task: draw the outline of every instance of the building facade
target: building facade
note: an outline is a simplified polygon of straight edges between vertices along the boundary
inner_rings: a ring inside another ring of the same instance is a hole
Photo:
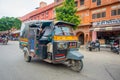
[[[95,40],[97,38],[102,41],[103,41],[103,44],[110,44],[112,40],[113,40],[118,37],[120,37],[120,0],[98,0],[98,2],[93,2],[91,5],[91,20],[90,20],[92,23],[92,28],[90,28],[90,30],[92,33],[92,40]]]
[[[37,9],[21,17],[20,19],[23,23],[25,21],[36,20],[53,20],[54,18],[54,9],[55,3],[53,3],[49,5],[48,5],[44,2],[40,2],[40,6],[36,8]]]
[[[117,37],[119,37],[120,35],[120,0],[75,0],[75,3],[77,8],[77,12],[76,14],[80,16],[81,20],[81,24],[79,25],[77,30],[75,31],[77,36],[79,37],[79,40],[83,43],[81,44],[85,44],[89,41],[96,41],[94,40],[99,39],[101,43],[106,44],[110,44],[111,41]]]
[[[115,38],[120,36],[120,0],[75,0],[75,2],[77,9],[77,15],[80,16],[81,22],[81,23],[75,31],[76,35],[78,36],[79,40],[82,44],[86,44],[89,41],[93,41],[97,39],[98,39],[102,42],[100,43],[109,44],[110,42],[110,40],[115,39]],[[39,4],[44,6],[41,6],[35,10],[27,14],[21,18],[22,21],[35,20],[51,20],[55,19],[55,9],[56,7],[61,6],[64,0],[54,0],[54,3],[50,4],[51,5],[46,5],[46,3],[42,2]]]

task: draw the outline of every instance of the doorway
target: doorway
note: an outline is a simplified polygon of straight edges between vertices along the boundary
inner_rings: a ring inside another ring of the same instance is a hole
[[[81,43],[81,45],[84,45],[84,33],[81,33],[78,38]]]

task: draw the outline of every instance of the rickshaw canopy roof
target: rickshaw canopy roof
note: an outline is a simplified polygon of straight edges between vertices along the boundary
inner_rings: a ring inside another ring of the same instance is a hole
[[[57,25],[65,25],[74,26],[76,25],[68,22],[62,21],[55,21],[55,22],[52,20],[33,20],[25,22],[26,25],[28,25],[28,27],[40,28],[45,29],[43,28],[48,27],[52,25],[56,26]]]
[[[53,24],[56,25],[60,25],[65,24],[66,25],[75,26],[75,24],[63,21],[57,21]]]
[[[43,28],[47,26],[50,26],[53,22],[53,20],[31,20],[33,21],[29,21],[25,22],[26,25],[27,23],[29,27],[39,27]]]

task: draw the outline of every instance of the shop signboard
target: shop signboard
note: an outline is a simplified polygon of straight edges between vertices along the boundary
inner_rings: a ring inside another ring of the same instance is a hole
[[[113,24],[117,25],[115,24],[120,24],[120,19],[115,19],[111,20],[106,20],[98,22],[93,22],[92,26],[93,24],[93,27],[98,27],[108,25],[115,25]]]
[[[105,30],[112,30],[112,27],[106,27]]]

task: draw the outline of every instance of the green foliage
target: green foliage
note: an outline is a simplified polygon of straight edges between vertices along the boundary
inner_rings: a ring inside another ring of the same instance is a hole
[[[21,22],[18,18],[10,17],[2,17],[0,20],[0,31],[4,31],[9,30],[12,28],[20,29],[21,23]]]
[[[56,8],[56,18],[57,20],[61,20],[69,22],[74,24],[77,25],[72,28],[76,29],[76,27],[80,24],[80,20],[79,16],[76,15],[77,9],[76,9],[74,0],[65,0],[63,4],[63,6],[59,7]]]

